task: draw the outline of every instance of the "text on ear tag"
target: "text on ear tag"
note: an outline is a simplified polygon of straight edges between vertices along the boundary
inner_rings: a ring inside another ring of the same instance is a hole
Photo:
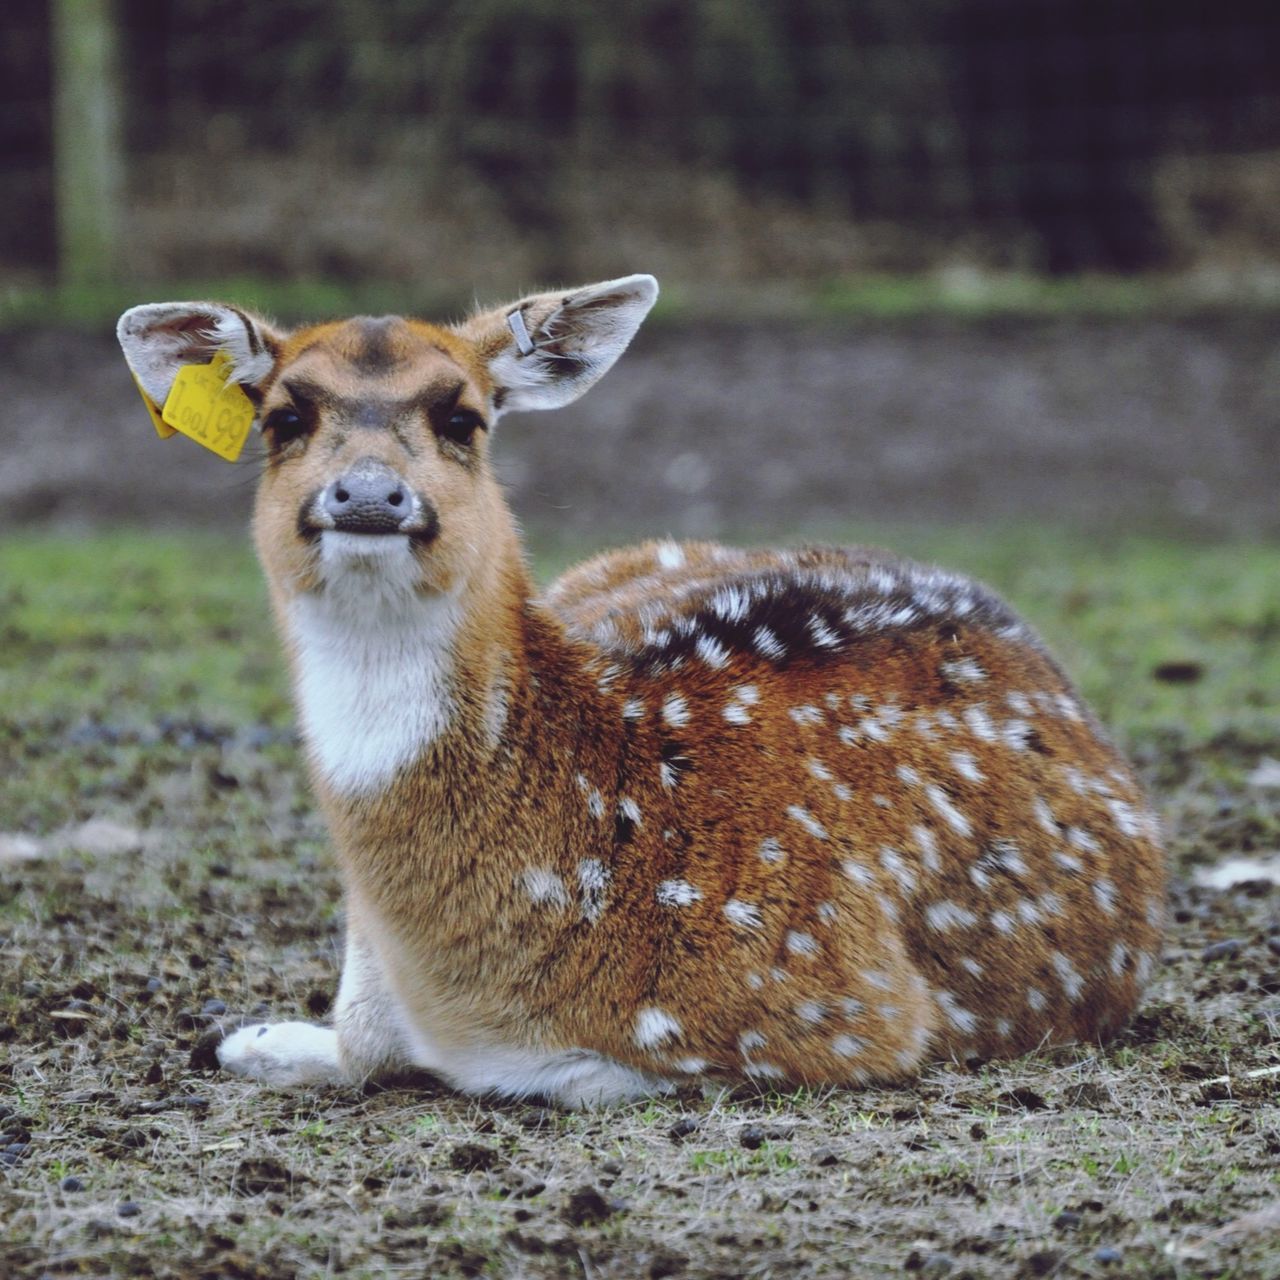
[[[163,421],[160,409],[154,402],[145,390],[136,375],[130,373],[141,396],[158,435],[164,440],[176,434],[176,430]]]
[[[240,454],[256,413],[255,408],[240,385],[226,381],[231,368],[230,356],[219,351],[209,364],[185,366],[179,370],[162,410],[162,421],[228,461],[234,462]]]

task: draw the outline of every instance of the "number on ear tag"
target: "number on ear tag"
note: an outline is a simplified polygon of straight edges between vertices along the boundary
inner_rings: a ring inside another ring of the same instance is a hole
[[[179,370],[162,410],[163,422],[230,462],[234,462],[240,454],[257,411],[240,385],[227,381],[231,363],[230,357],[220,351],[209,364],[187,365]]]

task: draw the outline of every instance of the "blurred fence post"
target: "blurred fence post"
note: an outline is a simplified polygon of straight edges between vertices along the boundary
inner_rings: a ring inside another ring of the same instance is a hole
[[[121,120],[122,94],[116,54],[116,37],[112,0],[52,0],[53,136],[58,275],[62,287],[103,285],[118,277],[123,208],[125,164]]]

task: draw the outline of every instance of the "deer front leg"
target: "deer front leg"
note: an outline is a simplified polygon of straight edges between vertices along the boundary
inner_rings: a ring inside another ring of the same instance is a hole
[[[329,1083],[359,1083],[415,1066],[407,1047],[398,1003],[386,984],[376,952],[365,939],[357,911],[350,910],[343,970],[334,1010],[334,1028],[299,1022],[247,1025],[227,1037],[216,1050],[219,1063],[228,1072],[278,1086]]]

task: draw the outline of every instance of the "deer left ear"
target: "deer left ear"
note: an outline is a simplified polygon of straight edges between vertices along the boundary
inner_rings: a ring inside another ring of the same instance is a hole
[[[657,282],[651,275],[634,275],[566,292],[533,295],[508,306],[474,316],[457,329],[460,334],[475,344],[493,379],[495,416],[510,410],[555,409],[575,400],[605,374],[627,347],[658,296]]]
[[[282,338],[262,320],[236,308],[217,303],[175,302],[140,305],[125,312],[117,324],[117,336],[129,366],[152,401],[163,406],[179,369],[188,364],[207,363],[218,352],[225,352],[231,359],[231,380],[251,388],[260,388],[273,369]]]

